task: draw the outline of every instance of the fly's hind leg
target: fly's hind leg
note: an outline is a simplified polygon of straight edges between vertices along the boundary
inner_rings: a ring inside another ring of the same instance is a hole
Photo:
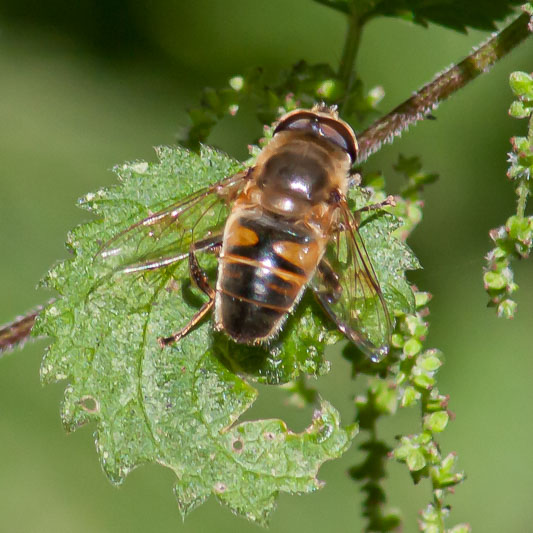
[[[353,333],[351,329],[343,322],[334,310],[333,306],[340,300],[343,290],[338,276],[326,259],[322,259],[319,264],[317,270],[317,276],[319,281],[313,291],[316,298],[324,311],[336,325],[341,332],[354,342],[358,341],[359,337]]]
[[[340,315],[336,312],[334,307],[339,301],[342,296],[343,289],[340,283],[339,278],[329,263],[323,258],[317,267],[317,275],[320,281],[313,289],[314,294],[324,311],[336,325],[338,330],[361,349],[366,352],[372,353],[375,347],[356,330],[346,323]]]
[[[213,307],[215,300],[215,290],[210,286],[207,274],[200,266],[196,257],[196,252],[200,250],[218,254],[222,241],[222,237],[220,235],[201,241],[199,241],[192,245],[189,254],[189,267],[191,278],[197,287],[210,298],[193,316],[183,328],[171,336],[159,339],[159,343],[163,348],[178,341],[188,334],[203,318]]]
[[[322,305],[326,303],[330,305],[338,302],[342,294],[342,288],[338,276],[327,260],[323,258],[320,262],[317,268],[317,275],[321,280],[323,288],[320,290],[315,290],[315,294],[317,298]]]

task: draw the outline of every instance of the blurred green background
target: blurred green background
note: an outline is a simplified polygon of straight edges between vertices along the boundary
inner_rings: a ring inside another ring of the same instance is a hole
[[[174,143],[178,131],[186,122],[185,108],[197,102],[201,86],[219,86],[251,66],[288,66],[297,60],[339,62],[345,29],[344,17],[308,0],[153,2],[47,0],[2,0],[0,12],[0,324],[50,297],[34,286],[51,264],[68,256],[63,244],[68,230],[90,216],[75,207],[78,196],[116,182],[109,168],[127,159],[154,159],[153,145]],[[455,449],[468,478],[451,499],[453,523],[466,520],[481,532],[532,531],[533,415],[532,356],[533,278],[531,261],[516,265],[519,311],[514,321],[503,321],[487,308],[481,280],[483,257],[490,247],[487,230],[502,223],[514,209],[514,194],[505,177],[510,136],[524,134],[527,124],[507,117],[511,95],[506,78],[511,71],[532,69],[533,43],[531,39],[434,113],[438,119],[417,126],[369,161],[366,168],[388,171],[391,193],[399,186],[390,169],[398,154],[422,154],[426,170],[440,173],[440,181],[428,188],[424,222],[410,242],[425,268],[411,277],[421,289],[432,291],[430,344],[445,351],[447,363],[440,373],[439,389],[451,395],[450,408],[458,415],[441,439],[444,453]],[[1,359],[0,371],[0,532],[31,532],[258,531],[257,527],[233,516],[212,499],[182,523],[172,492],[173,473],[155,465],[134,471],[118,491],[103,476],[94,447],[92,426],[66,436],[58,415],[64,384],[40,387],[39,364],[46,342],[40,341]],[[368,85],[381,83],[388,93],[380,108],[389,110],[443,68],[460,59],[488,35],[476,31],[464,36],[435,26],[424,29],[395,20],[379,19],[366,26],[357,67]],[[301,497],[281,496],[269,531],[361,531],[360,494],[344,471],[360,459],[356,443],[342,459],[325,465],[319,475],[328,485],[318,493]],[[417,510],[426,505],[430,495],[426,482],[414,488],[404,466],[390,464],[389,500],[404,511],[406,532],[416,531]],[[339,408],[346,424],[353,418],[353,396],[364,383],[350,381],[348,364],[332,351],[332,372],[317,384],[323,395]],[[260,125],[247,117],[223,120],[210,141],[236,157],[245,157],[245,145],[260,134]],[[253,416],[282,416],[295,431],[308,425],[312,411],[286,407],[280,390],[263,386]],[[380,432],[387,437],[418,431],[418,413],[413,409],[381,423]]]

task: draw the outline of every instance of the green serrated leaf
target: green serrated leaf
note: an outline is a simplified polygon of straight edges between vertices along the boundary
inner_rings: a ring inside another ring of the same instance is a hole
[[[405,277],[405,270],[415,270],[420,268],[420,263],[408,246],[394,235],[394,231],[400,226],[398,219],[386,212],[371,214],[364,219],[361,225],[360,232],[372,262],[389,310],[394,310],[409,313],[414,311],[415,305],[414,292]],[[354,191],[355,196],[358,191]]]
[[[345,452],[357,430],[354,425],[341,429],[337,411],[324,401],[308,429],[300,434],[291,433],[280,419],[237,423],[243,412],[251,406],[258,392],[231,371],[207,321],[175,345],[162,349],[157,341],[182,327],[201,303],[190,288],[187,261],[156,270],[132,274],[111,274],[94,259],[100,245],[134,222],[205,185],[221,179],[241,169],[242,165],[226,156],[206,147],[199,156],[182,149],[160,148],[158,163],[137,162],[116,167],[122,186],[87,195],[80,204],[103,218],[76,228],[69,234],[68,245],[75,257],[53,268],[42,283],[62,296],[44,311],[33,332],[55,338],[43,360],[41,372],[43,382],[68,379],[61,415],[67,431],[89,422],[97,423],[97,447],[104,470],[112,481],[119,484],[133,468],[150,461],[167,466],[177,474],[175,490],[181,512],[185,515],[212,494],[237,513],[264,525],[279,491],[294,493],[310,492],[321,486],[316,477],[320,464]],[[302,371],[319,374],[325,370],[321,352],[325,344],[340,338],[317,314],[311,304],[303,302],[283,332],[285,344],[279,344],[273,354],[263,348],[264,365],[257,364],[257,375],[266,381],[285,382]],[[232,351],[247,350],[235,344]],[[315,353],[308,356],[313,342]]]
[[[487,30],[494,29],[494,21],[501,20],[512,12],[512,7],[524,3],[520,0],[509,0],[478,4],[474,2],[464,2],[460,0],[382,0],[378,1],[360,0],[314,0],[317,2],[349,15],[354,11],[360,19],[366,19],[380,15],[395,16],[426,26],[431,22],[461,31],[466,31],[467,27]]]
[[[504,0],[496,2],[486,2],[480,3],[457,0],[384,0],[373,2],[366,0],[354,0],[355,7],[366,17],[372,17],[382,15],[399,17],[426,26],[431,22],[456,30],[464,32],[469,27],[484,30],[494,29],[496,21],[500,20],[512,13],[512,7],[522,4],[522,0]]]
[[[398,17],[425,26],[431,22],[463,32],[469,27],[485,30],[494,29],[496,21],[501,20],[512,12],[512,7],[522,4],[522,0],[510,0],[480,4],[469,2],[463,2],[459,0],[384,0],[372,2],[368,0],[314,0],[317,2],[348,15],[354,11],[360,19],[366,19],[382,15]]]

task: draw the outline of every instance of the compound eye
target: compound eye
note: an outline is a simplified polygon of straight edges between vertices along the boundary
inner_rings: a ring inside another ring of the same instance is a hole
[[[291,130],[312,131],[316,128],[315,123],[317,119],[316,115],[306,111],[298,111],[290,114],[285,118],[280,121],[274,131],[275,134],[281,131]]]
[[[321,135],[327,139],[331,142],[338,146],[353,157],[352,155],[353,147],[352,149],[353,144],[350,139],[350,143],[347,138],[334,128],[327,124],[322,124],[320,129],[321,131]]]
[[[274,132],[275,134],[281,131],[291,130],[292,131],[305,131],[325,139],[334,144],[350,155],[353,163],[356,159],[357,153],[357,145],[352,131],[343,123],[337,120],[319,116],[318,115],[302,111],[296,113],[292,116],[288,116],[286,119],[279,123]]]
[[[287,123],[283,129],[290,130],[312,130],[313,128],[312,123],[312,119],[308,118],[301,118],[288,123]]]

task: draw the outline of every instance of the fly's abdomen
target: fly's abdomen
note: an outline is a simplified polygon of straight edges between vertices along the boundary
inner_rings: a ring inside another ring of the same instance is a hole
[[[322,254],[310,230],[304,227],[300,228],[272,216],[243,211],[229,216],[225,230],[217,284],[216,307],[216,325],[239,343],[252,343],[268,339],[277,332],[287,314],[298,300],[315,269]]]

